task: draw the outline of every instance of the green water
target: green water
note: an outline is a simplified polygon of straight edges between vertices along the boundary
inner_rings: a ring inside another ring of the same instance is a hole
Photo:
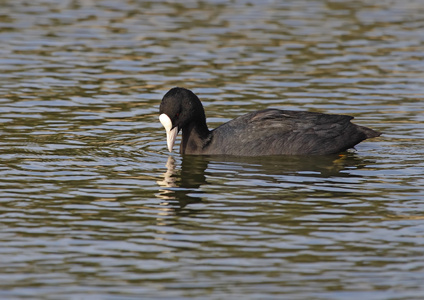
[[[423,5],[421,1],[230,1],[17,1],[0,1],[0,299],[10,299],[420,299],[424,293],[424,103]],[[246,112],[271,107],[354,115],[356,123],[384,132],[382,137],[362,143],[345,156],[244,158],[193,157],[167,153],[165,133],[158,120],[158,105],[165,92],[176,85],[192,89],[202,99],[211,128]]]

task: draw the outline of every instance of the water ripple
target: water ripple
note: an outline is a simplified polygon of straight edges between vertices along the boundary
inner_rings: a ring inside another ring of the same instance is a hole
[[[221,1],[186,1],[182,3],[163,1],[37,1],[5,1],[0,12],[0,61],[1,65],[0,128],[1,281],[0,298],[84,298],[89,294],[99,298],[139,299],[140,295],[153,299],[221,298],[278,299],[349,299],[362,297],[368,299],[419,299],[422,295],[423,202],[424,194],[422,75],[423,64],[422,3],[382,1],[378,3],[315,1],[235,1],[230,5]],[[269,107],[354,115],[356,122],[383,131],[383,137],[357,145],[357,153],[317,158],[280,157],[256,158],[188,157],[167,153],[163,130],[156,116],[162,95],[173,85],[191,88],[202,98],[211,128],[244,113]]]

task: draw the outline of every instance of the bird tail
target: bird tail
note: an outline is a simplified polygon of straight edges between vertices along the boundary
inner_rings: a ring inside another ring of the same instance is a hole
[[[362,126],[358,125],[356,126],[360,127],[358,129],[365,134],[366,138],[366,139],[371,138],[377,137],[381,135],[381,132],[376,131],[367,127]]]

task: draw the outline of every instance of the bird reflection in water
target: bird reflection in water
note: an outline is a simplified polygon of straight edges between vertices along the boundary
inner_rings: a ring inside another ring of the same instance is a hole
[[[348,153],[324,156],[279,156],[257,157],[213,156],[182,156],[180,169],[173,156],[169,156],[166,164],[167,170],[163,175],[163,180],[156,181],[161,188],[158,196],[163,200],[162,205],[170,206],[177,210],[183,208],[189,204],[202,202],[206,198],[201,196],[203,192],[200,187],[208,183],[205,173],[208,167],[211,174],[222,174],[222,179],[228,183],[233,179],[253,182],[266,181],[274,186],[288,187],[296,177],[300,180],[310,177],[313,181],[322,182],[329,181],[333,183],[339,181],[344,184],[349,184],[344,178],[353,178],[361,176],[353,173],[349,170],[361,169],[371,162],[358,157],[353,153]],[[230,177],[225,174],[231,174],[235,175]]]
[[[160,189],[159,197],[163,200],[162,205],[169,205],[183,208],[189,204],[202,202],[201,197],[193,195],[201,193],[198,189],[201,185],[206,183],[205,171],[209,162],[204,157],[183,157],[182,160],[180,169],[177,168],[175,158],[169,155],[166,165],[167,170],[163,175],[163,179],[156,182],[163,189]]]

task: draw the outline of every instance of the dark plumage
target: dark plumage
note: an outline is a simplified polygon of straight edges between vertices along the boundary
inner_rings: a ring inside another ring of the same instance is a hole
[[[160,105],[160,119],[166,130],[167,136],[168,149],[171,151],[175,141],[176,134],[182,129],[182,140],[180,150],[180,154],[254,156],[269,155],[321,155],[338,153],[353,147],[360,142],[368,138],[378,137],[380,133],[369,128],[350,123],[353,117],[344,115],[335,115],[310,112],[269,109],[254,112],[243,115],[220,126],[209,132],[203,107],[198,97],[192,91],[182,88],[176,87],[166,93]]]

